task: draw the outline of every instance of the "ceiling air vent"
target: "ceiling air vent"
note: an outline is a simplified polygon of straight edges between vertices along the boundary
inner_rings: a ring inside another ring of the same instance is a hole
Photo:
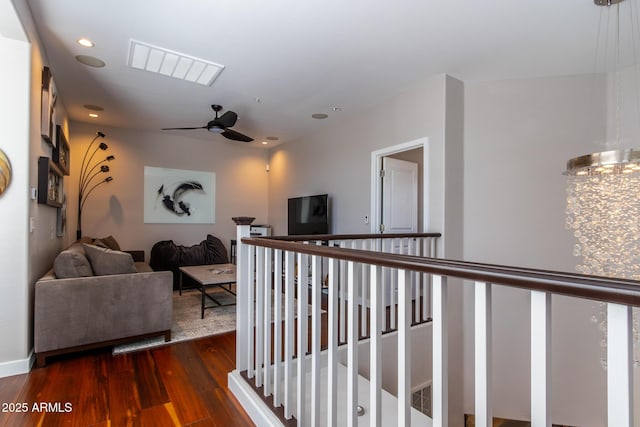
[[[199,84],[206,86],[210,86],[224,68],[222,65],[173,51],[137,41],[132,39],[130,42],[128,60],[127,64],[132,68],[161,74],[166,76]]]

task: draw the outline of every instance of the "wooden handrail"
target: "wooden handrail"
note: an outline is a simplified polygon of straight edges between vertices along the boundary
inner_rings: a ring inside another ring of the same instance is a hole
[[[486,282],[523,289],[542,291],[567,296],[583,298],[604,302],[618,303],[633,306],[640,306],[640,281],[543,270],[439,259],[352,249],[303,244],[283,238],[261,238],[243,238],[241,242],[251,245],[355,262],[433,274],[481,282]],[[326,240],[348,239],[338,235],[334,235]],[[386,235],[368,235],[379,238]],[[308,240],[323,240],[315,237]],[[408,237],[406,234],[398,237]]]
[[[441,233],[408,233],[404,234],[323,234],[305,235],[271,236],[267,238],[274,240],[294,242],[305,241],[318,241],[341,240],[356,240],[377,239],[384,238],[382,239],[399,238],[430,238],[428,237],[438,238],[442,236]]]

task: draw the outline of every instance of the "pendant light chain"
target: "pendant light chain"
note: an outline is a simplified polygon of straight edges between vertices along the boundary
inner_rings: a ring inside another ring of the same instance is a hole
[[[640,83],[638,78],[637,59],[637,54],[636,39],[640,39],[640,35],[638,33],[640,27],[638,19],[638,8],[635,1],[631,1],[630,4],[631,11],[630,12],[631,17],[630,18],[632,39],[633,65],[632,64],[635,87],[635,94],[636,112],[639,125],[640,123]]]
[[[620,87],[621,81],[620,67],[621,69],[620,60],[620,3],[616,3],[616,50],[615,55],[616,77],[616,145],[620,148]]]

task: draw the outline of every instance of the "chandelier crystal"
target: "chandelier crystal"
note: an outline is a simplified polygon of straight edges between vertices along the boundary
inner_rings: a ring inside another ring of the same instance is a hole
[[[575,269],[580,273],[591,275],[640,280],[640,167],[635,158],[640,155],[639,150],[617,150],[584,156],[569,160],[567,164],[567,202],[565,226],[574,235],[573,255],[582,259]],[[601,303],[591,319],[605,335],[601,341],[602,355],[601,364],[606,369],[606,338],[607,326],[606,305]],[[640,341],[639,316],[634,308],[633,316],[634,364],[640,367],[640,358],[638,354],[638,345]],[[619,159],[615,163],[610,159]]]

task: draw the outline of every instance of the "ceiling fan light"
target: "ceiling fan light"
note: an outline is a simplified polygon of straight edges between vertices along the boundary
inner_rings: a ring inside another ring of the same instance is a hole
[[[225,131],[226,130],[217,126],[211,126],[213,127],[209,127],[207,130],[212,133],[215,133],[219,134]]]

